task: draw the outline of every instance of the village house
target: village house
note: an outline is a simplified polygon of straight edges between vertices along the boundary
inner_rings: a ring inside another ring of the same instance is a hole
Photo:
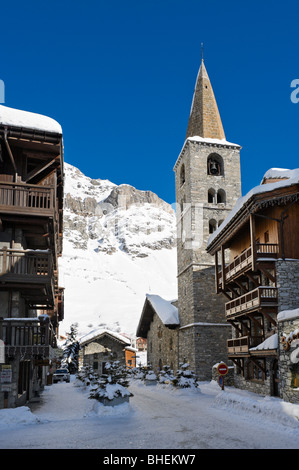
[[[119,361],[124,366],[130,369],[136,367],[136,355],[137,349],[131,346],[131,341],[125,336],[109,330],[97,329],[85,335],[80,340],[80,345],[79,362],[84,366],[90,366],[100,375],[105,374],[105,366],[107,362]]]
[[[57,122],[48,117],[0,106],[0,296],[0,408],[20,406],[33,399],[47,382],[47,375],[51,359],[54,355],[59,323],[63,318],[63,289],[59,287],[58,274],[58,257],[62,254],[63,186],[63,140],[61,127]]]
[[[163,365],[168,365],[173,370],[178,370],[178,352],[177,348],[179,320],[178,310],[174,302],[168,301],[157,295],[153,295],[147,294],[143,309],[137,330],[137,336],[147,339],[147,362],[157,371],[162,370]]]
[[[234,208],[219,228],[210,237],[206,251],[215,257],[216,292],[226,295],[225,314],[227,321],[233,328],[233,335],[227,342],[228,357],[235,365],[234,385],[240,388],[267,395],[279,396],[288,401],[299,402],[298,338],[299,316],[299,251],[298,240],[299,218],[299,170],[270,169],[265,175],[260,185],[254,188],[245,196],[239,199]],[[225,262],[228,256],[230,261]]]

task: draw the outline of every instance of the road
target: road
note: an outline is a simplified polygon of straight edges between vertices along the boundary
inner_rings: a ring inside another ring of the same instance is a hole
[[[135,380],[129,387],[134,395],[130,400],[130,404],[114,408],[101,405],[94,400],[88,399],[88,392],[75,385],[74,377],[71,383],[58,383],[47,387],[43,393],[41,402],[31,408],[33,414],[39,422],[31,424],[19,424],[0,425],[0,449],[7,449],[219,449],[252,449],[299,448],[299,429],[282,425],[250,412],[222,407],[215,402],[216,395],[223,392],[211,385],[206,384],[198,391],[166,389],[159,386],[146,386]]]

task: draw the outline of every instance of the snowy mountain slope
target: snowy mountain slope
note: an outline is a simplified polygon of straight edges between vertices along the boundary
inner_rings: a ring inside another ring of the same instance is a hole
[[[134,335],[139,321],[146,293],[158,294],[169,300],[177,298],[175,230],[175,215],[172,208],[150,191],[140,191],[129,185],[116,185],[107,180],[93,180],[87,177],[75,167],[65,163],[65,194],[63,255],[59,262],[59,284],[65,288],[65,318],[60,327],[60,333],[65,335],[72,323],[77,322],[79,326],[79,335],[87,334],[90,329],[98,327],[106,327],[113,330]]]

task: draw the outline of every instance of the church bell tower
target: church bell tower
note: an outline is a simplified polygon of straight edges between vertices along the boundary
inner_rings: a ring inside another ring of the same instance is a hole
[[[177,224],[178,288],[178,306],[181,325],[179,333],[179,362],[189,362],[201,380],[211,379],[212,366],[226,357],[226,341],[230,334],[230,327],[226,321],[224,311],[224,299],[215,293],[214,260],[206,251],[208,238],[220,225],[241,195],[240,158],[240,146],[226,140],[219,111],[209,77],[202,59],[196,81],[186,135],[185,143],[174,167],[176,190]]]

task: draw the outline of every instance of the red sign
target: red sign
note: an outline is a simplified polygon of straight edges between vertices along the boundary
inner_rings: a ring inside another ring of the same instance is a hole
[[[217,367],[217,372],[222,376],[226,375],[228,372],[228,366],[224,363],[220,363]]]

